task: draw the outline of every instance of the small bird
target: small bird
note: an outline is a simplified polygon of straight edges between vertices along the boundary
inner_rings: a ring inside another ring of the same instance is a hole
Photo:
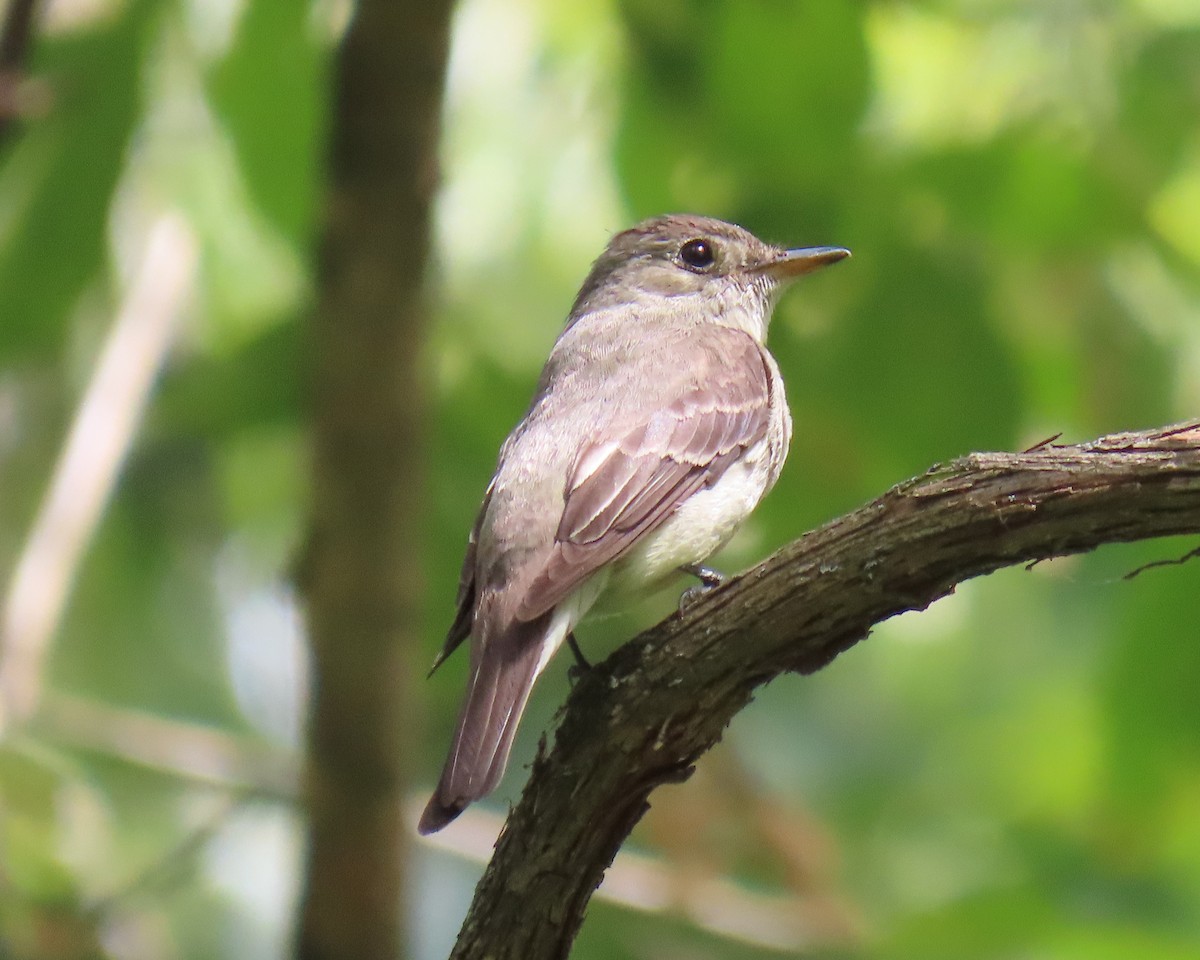
[[[833,246],[786,250],[765,243],[737,225],[688,214],[651,218],[613,237],[588,274],[542,373],[529,409],[500,449],[498,464],[469,537],[457,597],[457,613],[434,669],[469,636],[471,671],[449,758],[417,828],[423,835],[442,829],[469,804],[493,791],[503,775],[518,724],[535,681],[564,640],[577,652],[572,630],[601,594],[629,595],[653,590],[679,571],[695,574],[710,587],[720,576],[699,564],[726,543],[779,477],[791,437],[791,421],[777,364],[763,344],[777,295],[790,279],[845,258],[850,251]]]

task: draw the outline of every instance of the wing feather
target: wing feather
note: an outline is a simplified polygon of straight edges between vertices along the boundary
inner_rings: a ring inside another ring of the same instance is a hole
[[[580,543],[594,542],[602,537],[654,476],[654,463],[647,458],[610,454],[585,482],[576,488],[576,495],[568,497],[556,537],[560,541]]]
[[[541,570],[534,577],[515,615],[527,621],[544,614],[598,569],[625,553],[640,539],[660,525],[690,496],[713,483],[750,447],[766,438],[771,414],[771,375],[760,346],[747,335],[727,336],[726,349],[701,383],[682,378],[679,397],[635,422],[625,421],[590,439],[581,449],[567,479],[564,507],[555,542]]]
[[[470,532],[461,570],[455,604],[456,614],[443,645],[427,674],[431,676],[438,668],[471,633],[476,605],[476,561],[480,531],[492,496],[494,479],[486,491],[476,519]]]

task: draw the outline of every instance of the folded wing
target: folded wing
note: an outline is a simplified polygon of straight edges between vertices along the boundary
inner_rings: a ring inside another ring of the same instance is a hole
[[[669,405],[612,424],[582,447],[567,478],[564,509],[547,562],[532,582],[516,612],[519,619],[532,621],[554,607],[598,569],[626,553],[633,545],[668,519],[677,507],[695,493],[713,484],[747,449],[766,438],[770,418],[771,378],[760,346],[749,337],[731,330],[725,339],[721,362],[711,368],[704,380],[686,387]]]

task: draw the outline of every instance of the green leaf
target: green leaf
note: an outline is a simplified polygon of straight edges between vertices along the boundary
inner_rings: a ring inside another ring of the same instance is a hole
[[[213,103],[232,137],[244,179],[260,210],[292,241],[307,245],[314,225],[323,118],[326,105],[327,69],[309,6],[286,0],[257,0],[246,5],[232,49],[211,73],[210,86]]]
[[[66,322],[84,287],[98,277],[106,258],[109,205],[142,104],[141,75],[147,42],[156,23],[159,5],[152,0],[133,0],[113,19],[88,32],[46,41],[31,68],[50,84],[54,101],[49,116],[32,120],[9,149],[0,168],[0,192],[7,208],[0,211],[0,355],[54,352],[65,336]]]

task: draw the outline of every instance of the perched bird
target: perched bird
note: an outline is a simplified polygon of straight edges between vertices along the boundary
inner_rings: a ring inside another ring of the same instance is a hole
[[[698,565],[724,544],[777,480],[790,442],[791,421],[777,364],[763,345],[777,294],[790,279],[849,256],[837,246],[786,250],[762,242],[741,227],[696,215],[655,217],[615,236],[590,270],[542,373],[529,410],[504,443],[468,542],[458,593],[457,613],[435,667],[469,636],[470,678],[449,757],[418,827],[425,834],[444,828],[470,803],[491,792],[500,780],[533,683],[558,649],[602,592],[646,591],[682,569],[713,583],[718,577]]]

